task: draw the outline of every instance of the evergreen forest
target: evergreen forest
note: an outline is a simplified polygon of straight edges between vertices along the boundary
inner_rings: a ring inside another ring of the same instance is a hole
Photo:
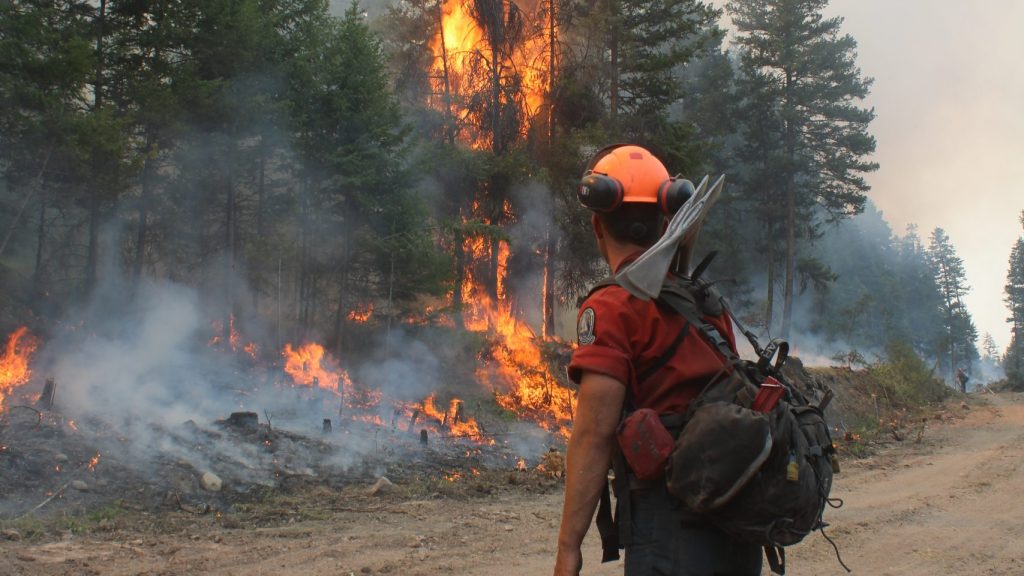
[[[139,286],[165,282],[195,290],[215,338],[230,341],[237,330],[266,350],[316,340],[345,366],[444,329],[452,336],[501,329],[496,321],[481,329],[481,301],[525,329],[547,354],[575,338],[575,307],[588,286],[605,276],[586,212],[574,195],[589,156],[610,142],[633,142],[651,149],[674,172],[697,182],[706,174],[726,176],[726,191],[703,228],[697,255],[718,252],[707,273],[757,334],[793,340],[797,355],[824,362],[868,365],[896,341],[909,346],[942,379],[1006,357],[1007,372],[1024,379],[1024,244],[1014,247],[1006,289],[1015,339],[1006,352],[980,337],[963,299],[969,290],[962,261],[944,230],[892,229],[870,198],[900,191],[871,189],[865,177],[876,169],[869,78],[857,66],[857,40],[843,32],[842,19],[823,15],[828,0],[653,0],[405,0],[341,5],[323,0],[0,0],[0,326],[8,332],[25,323],[42,336],[65,328],[71,313],[104,301],[107,310],[131,307]]]

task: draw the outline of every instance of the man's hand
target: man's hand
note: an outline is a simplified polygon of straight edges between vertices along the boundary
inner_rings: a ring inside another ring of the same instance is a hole
[[[559,547],[554,570],[553,576],[578,576],[582,567],[582,554],[579,547],[572,549]]]

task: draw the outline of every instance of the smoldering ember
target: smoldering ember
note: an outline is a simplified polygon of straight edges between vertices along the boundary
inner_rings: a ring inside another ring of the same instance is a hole
[[[1004,142],[977,167],[931,156],[936,135],[906,128],[934,124],[935,109],[969,112],[971,102],[947,103],[955,85],[987,86],[971,97],[994,109],[1004,79],[950,81],[966,65],[921,65],[886,76],[897,55],[928,53],[857,31],[857,15],[888,23],[873,3],[765,0],[546,1],[522,0],[133,0],[0,1],[0,575],[115,574],[573,574],[579,537],[585,575],[623,574],[610,538],[575,525],[599,499],[641,529],[654,515],[629,517],[634,492],[652,486],[628,454],[650,451],[653,487],[676,490],[663,508],[696,513],[709,533],[771,550],[784,543],[792,574],[835,574],[838,566],[885,574],[1018,574],[1021,553],[1014,510],[1024,410],[1024,247],[1015,182],[996,165],[1014,143],[976,135],[955,142]],[[903,179],[935,172],[925,162],[979,179],[968,201],[945,202],[943,182]],[[892,86],[916,84],[939,69],[950,94],[922,93],[911,111],[892,107]],[[991,205],[1001,207],[973,229],[999,254],[999,270],[978,256],[962,220]],[[714,493],[716,463],[743,470],[707,510],[689,494]],[[697,442],[697,415],[723,409],[716,442]],[[674,470],[702,488],[686,493]],[[611,459],[607,472],[578,463]],[[950,3],[928,17],[951,18]],[[735,464],[753,446],[754,461]]]

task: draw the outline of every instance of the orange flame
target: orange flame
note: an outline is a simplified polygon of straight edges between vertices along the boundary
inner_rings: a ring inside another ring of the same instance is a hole
[[[462,288],[463,299],[467,306],[464,316],[466,328],[473,331],[492,333],[496,340],[490,355],[492,361],[477,370],[478,379],[492,388],[499,405],[520,417],[534,421],[546,429],[568,438],[575,407],[575,397],[572,392],[560,385],[544,359],[535,333],[512,313],[508,298],[496,304],[468,269],[465,283]],[[498,258],[498,297],[504,295],[509,251],[507,243],[500,242]],[[485,258],[483,238],[469,239],[464,249],[477,260]]]
[[[486,438],[475,419],[471,417],[466,417],[463,413],[463,401],[455,397],[450,401],[448,409],[443,412],[436,407],[436,394],[432,394],[422,402],[422,410],[425,415],[438,421],[442,429],[447,429],[450,436],[468,438],[493,444],[493,440]]]
[[[38,342],[28,331],[27,327],[22,326],[9,335],[4,352],[0,359],[0,409],[2,409],[5,398],[10,395],[14,388],[28,382],[31,377],[30,359],[38,347]]]
[[[365,308],[352,310],[348,313],[347,317],[349,321],[360,324],[368,322],[373,315],[374,310],[373,303],[370,302],[366,304]]]
[[[285,359],[284,369],[292,378],[297,385],[327,389],[340,394],[344,392],[344,386],[352,386],[349,377],[326,352],[320,344],[309,342],[294,349],[290,343],[285,345],[282,355]]]
[[[435,59],[432,72],[433,92],[442,99],[434,104],[461,125],[460,141],[477,149],[487,148],[493,136],[483,126],[491,126],[488,119],[476,117],[467,103],[485,98],[494,99],[495,79],[502,87],[498,92],[499,103],[490,102],[490,106],[516,107],[524,122],[536,115],[546,100],[549,90],[549,82],[546,74],[548,41],[534,15],[525,13],[512,2],[499,2],[502,13],[500,22],[504,25],[515,17],[522,20],[524,33],[521,43],[511,47],[500,46],[493,50],[486,31],[474,16],[474,0],[446,0],[441,10],[441,26],[429,45]]]
[[[95,456],[91,458],[88,464],[88,469],[91,471],[95,471],[95,469],[100,460],[101,453],[97,452]]]
[[[296,385],[328,390],[341,397],[345,407],[354,410],[363,410],[376,407],[381,400],[381,392],[354,386],[347,372],[339,366],[336,360],[326,353],[322,345],[311,341],[295,348],[290,344],[286,344],[282,354],[285,360],[284,369]],[[378,421],[379,417],[371,416],[360,419]]]
[[[226,348],[233,352],[243,351],[255,360],[258,354],[258,346],[254,341],[241,346],[241,336],[235,325],[235,318],[233,314],[229,314],[228,319],[228,339]],[[212,320],[211,325],[214,334],[207,344],[212,347],[217,347],[222,346],[224,326],[222,320]]]

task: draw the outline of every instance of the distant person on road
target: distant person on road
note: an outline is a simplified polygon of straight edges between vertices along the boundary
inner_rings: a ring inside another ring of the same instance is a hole
[[[956,375],[956,379],[959,385],[961,393],[967,393],[967,384],[970,378],[964,369],[961,367],[957,369]]]

